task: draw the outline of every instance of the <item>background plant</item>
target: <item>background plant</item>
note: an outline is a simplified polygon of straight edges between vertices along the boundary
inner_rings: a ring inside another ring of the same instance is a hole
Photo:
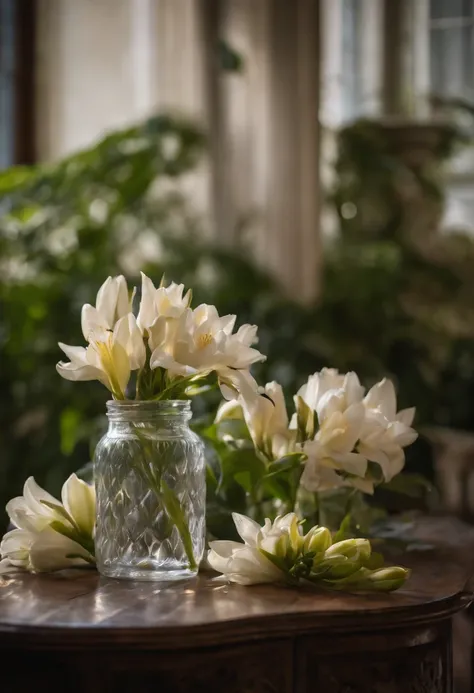
[[[326,249],[322,292],[317,303],[306,308],[283,296],[277,282],[245,260],[243,252],[232,252],[203,241],[202,223],[179,190],[179,180],[193,169],[205,149],[205,139],[195,124],[167,116],[158,116],[136,127],[113,133],[93,147],[55,164],[9,170],[0,175],[0,301],[0,359],[2,464],[0,468],[0,506],[19,491],[29,474],[55,494],[66,477],[87,463],[104,425],[103,393],[90,382],[74,386],[60,379],[53,369],[60,355],[57,342],[78,343],[80,306],[92,301],[105,275],[123,273],[136,284],[140,268],[159,283],[161,276],[193,286],[196,304],[203,301],[217,305],[220,313],[237,313],[241,321],[259,324],[260,350],[270,358],[253,372],[262,383],[277,379],[288,392],[295,392],[311,373],[329,364],[343,371],[356,370],[368,386],[385,375],[395,379],[401,407],[417,402],[417,427],[438,423],[474,430],[474,410],[464,405],[474,391],[474,354],[471,313],[473,246],[469,238],[454,237],[426,243],[423,251],[407,241],[401,230],[405,222],[382,195],[395,185],[396,155],[385,150],[383,162],[361,160],[345,143],[351,132],[342,133],[340,157],[336,165],[336,188],[331,199],[340,219],[341,236]],[[209,446],[215,481],[210,470],[210,500],[244,513],[249,499],[237,454],[231,454],[223,469]],[[371,179],[383,176],[384,185],[372,191],[393,221],[369,228],[362,214],[347,220],[342,212],[345,201],[359,207],[354,182],[369,163]],[[409,453],[408,468],[431,475],[430,446],[421,439]],[[198,427],[209,429],[220,397],[216,392],[206,400],[194,400]]]

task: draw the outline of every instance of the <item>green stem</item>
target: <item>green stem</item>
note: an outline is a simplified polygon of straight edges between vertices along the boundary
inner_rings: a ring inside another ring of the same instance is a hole
[[[185,518],[181,505],[175,493],[171,490],[162,478],[161,482],[162,500],[169,516],[173,521],[179,532],[189,563],[190,569],[196,569],[197,566],[193,551],[192,540],[188,525]]]
[[[321,523],[322,518],[321,507],[321,498],[319,493],[315,491],[314,495],[315,501],[315,511],[314,516],[315,514],[314,520],[315,520],[314,524],[316,525],[320,525]]]
[[[160,473],[158,478],[148,467],[146,451],[147,447],[151,458],[155,455],[149,440],[140,432],[137,426],[135,426],[135,431],[140,444],[142,455],[142,465],[136,465],[136,468],[155,495],[158,501],[165,509],[168,515],[173,522],[177,529],[189,562],[189,566],[191,570],[196,570],[197,564],[194,555],[191,536],[182,506],[174,491],[168,486]]]

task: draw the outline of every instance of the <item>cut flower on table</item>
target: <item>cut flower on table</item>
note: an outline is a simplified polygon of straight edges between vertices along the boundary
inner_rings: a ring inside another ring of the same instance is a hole
[[[234,523],[243,543],[232,541],[214,541],[209,544],[208,563],[217,572],[222,574],[221,579],[243,585],[270,583],[288,584],[293,586],[306,582],[327,590],[365,591],[378,591],[389,592],[400,588],[409,576],[409,571],[399,566],[385,567],[381,555],[373,554],[369,540],[360,538],[348,539],[334,542],[328,529],[320,526],[313,527],[305,536],[301,530],[301,525],[295,513],[277,517],[272,523],[268,518],[263,526],[243,515],[233,513]]]
[[[15,528],[5,534],[0,544],[0,573],[24,570],[31,572],[49,572],[70,567],[79,567],[94,564],[95,488],[72,474],[62,487],[62,503],[41,488],[31,477],[24,483],[23,495],[9,500],[6,510]]]

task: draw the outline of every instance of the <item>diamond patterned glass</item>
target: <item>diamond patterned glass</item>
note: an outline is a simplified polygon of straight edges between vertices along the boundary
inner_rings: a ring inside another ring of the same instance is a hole
[[[188,426],[191,416],[190,403],[186,401],[142,402],[111,402],[107,403],[109,430],[96,447],[94,462],[94,473],[97,495],[97,517],[95,541],[97,565],[102,574],[112,577],[145,580],[172,580],[189,578],[195,575],[204,550],[205,532],[205,471],[204,448],[202,441]]]

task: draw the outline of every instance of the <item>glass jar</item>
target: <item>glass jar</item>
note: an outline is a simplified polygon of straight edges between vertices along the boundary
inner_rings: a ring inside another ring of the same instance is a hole
[[[205,534],[205,463],[203,442],[188,426],[191,415],[190,401],[157,401],[131,402],[111,401],[107,402],[108,430],[96,447],[94,459],[94,473],[97,498],[97,515],[95,541],[97,566],[99,571],[106,576],[139,580],[177,580],[195,576],[204,550]]]

